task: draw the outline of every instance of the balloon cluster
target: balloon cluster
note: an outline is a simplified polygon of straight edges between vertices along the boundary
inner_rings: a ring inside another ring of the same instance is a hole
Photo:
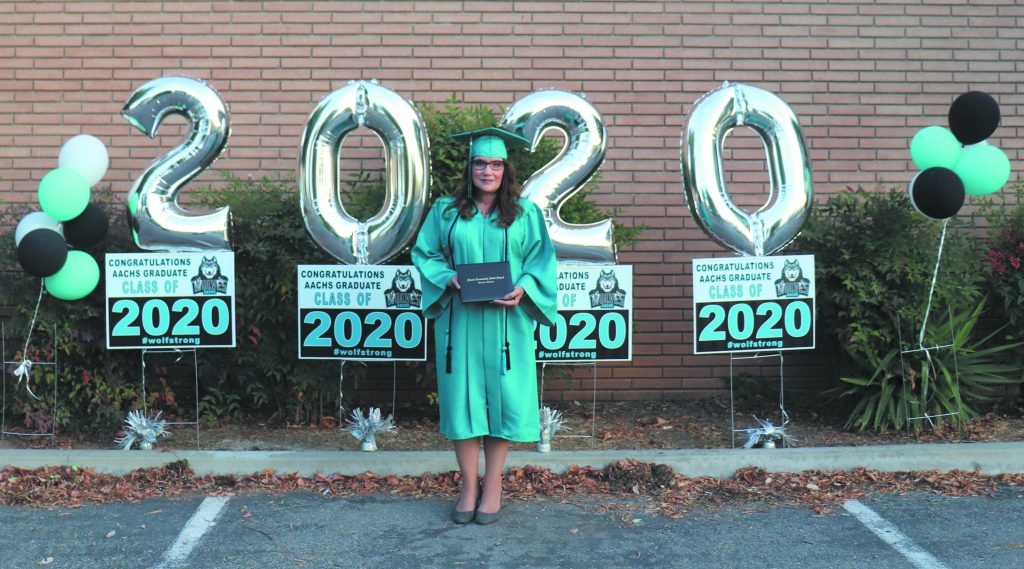
[[[949,128],[930,126],[919,131],[910,142],[911,159],[920,170],[909,185],[910,202],[922,214],[933,219],[947,219],[956,214],[963,205],[966,195],[980,196],[994,193],[1004,186],[1010,177],[1010,162],[1004,152],[985,141],[999,125],[1000,113],[998,103],[988,94],[973,90],[958,97],[950,107],[948,117]]]
[[[64,300],[77,300],[91,293],[98,284],[100,275],[98,264],[92,256],[81,250],[99,243],[106,235],[109,222],[106,212],[98,206],[90,203],[91,187],[100,181],[106,172],[109,162],[107,150],[101,141],[90,135],[78,135],[68,140],[61,149],[57,168],[46,174],[38,186],[38,200],[42,211],[33,212],[22,218],[14,232],[19,263],[27,273],[44,279],[44,286],[51,295]]]

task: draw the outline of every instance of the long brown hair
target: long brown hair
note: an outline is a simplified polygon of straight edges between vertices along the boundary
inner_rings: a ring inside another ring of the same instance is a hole
[[[502,179],[498,189],[495,207],[497,207],[499,218],[499,226],[507,228],[522,212],[522,207],[517,203],[520,196],[521,188],[516,182],[515,170],[507,160],[503,160],[504,166]],[[469,192],[469,188],[472,183],[472,165],[470,161],[465,171],[465,180],[460,191],[456,196],[455,200],[449,207],[457,209],[461,218],[468,220],[476,213],[477,207]]]

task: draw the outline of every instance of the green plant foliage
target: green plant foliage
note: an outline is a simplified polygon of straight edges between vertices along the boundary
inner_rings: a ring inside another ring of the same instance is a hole
[[[325,414],[335,415],[338,402],[338,362],[296,359],[297,312],[296,308],[297,264],[334,264],[335,260],[312,241],[301,218],[298,189],[291,180],[264,178],[249,180],[228,174],[223,188],[200,188],[192,192],[199,205],[210,208],[230,206],[233,218],[232,237],[235,251],[237,348],[204,351],[201,372],[205,389],[201,407],[207,417],[225,417],[245,414],[270,415],[296,422],[317,421]]]
[[[1024,198],[1024,183],[1017,182],[1010,189],[999,194],[998,199],[988,199],[979,211],[979,216],[987,219],[990,229],[987,257],[989,268],[987,283],[990,296],[1001,311],[1001,314],[1009,324],[1008,331],[1016,337],[1021,337],[1021,327],[1024,323]]]
[[[854,189],[830,197],[824,208],[815,211],[793,249],[814,254],[820,261],[817,265],[817,332],[820,346],[831,352],[837,376],[850,385],[839,392],[856,401],[849,425],[860,428],[889,429],[908,425],[898,400],[904,378],[916,386],[915,372],[923,382],[925,372],[916,362],[906,366],[914,371],[903,373],[899,356],[901,335],[904,347],[916,345],[932,279],[942,224],[917,215],[904,192],[896,189],[875,192]],[[981,258],[980,244],[951,219],[947,232],[927,330],[929,342],[948,343],[948,315],[952,311],[954,322],[974,329],[974,322],[965,317],[981,305],[983,273],[977,269]],[[957,358],[988,358],[991,353],[966,336],[958,345]],[[957,399],[939,395],[935,400],[940,406],[955,400],[970,403],[982,390],[963,388],[965,359],[961,359],[961,392]],[[995,360],[985,360],[983,368]],[[934,372],[927,379],[934,381]]]
[[[870,377],[841,377],[849,386],[839,394],[858,400],[847,421],[847,427],[879,430],[896,429],[906,426],[919,431],[929,424],[922,416],[933,416],[931,423],[938,427],[955,418],[949,413],[959,413],[960,420],[969,420],[979,416],[975,403],[993,400],[997,388],[1019,383],[1017,366],[1006,362],[1002,354],[1021,346],[1017,343],[992,345],[996,332],[979,339],[975,337],[979,319],[983,312],[984,302],[941,319],[927,330],[925,346],[951,345],[956,346],[902,354],[896,346],[886,352]]]
[[[117,428],[129,411],[141,406],[139,355],[134,352],[105,350],[105,319],[103,282],[82,300],[67,302],[48,296],[43,296],[35,328],[32,332],[28,355],[35,361],[57,361],[56,373],[53,366],[33,366],[30,376],[34,391],[44,399],[38,402],[23,391],[9,391],[7,414],[9,428],[13,424],[28,431],[48,431],[51,427],[50,414],[54,381],[58,388],[57,424],[59,428],[80,429]],[[0,267],[6,272],[0,284],[0,294],[11,315],[5,319],[7,359],[21,360],[25,340],[39,293],[40,280],[23,272],[18,265],[13,230],[20,219],[34,208],[27,204],[10,204],[0,212],[0,226],[10,230],[0,237]],[[104,251],[123,251],[131,248],[128,230],[122,215],[114,215],[108,238],[88,251],[101,261]],[[169,412],[177,409],[174,394],[159,381],[154,381],[147,391],[151,404],[170,402]],[[120,212],[109,189],[93,189],[92,201],[110,212]],[[57,342],[54,354],[54,336]]]

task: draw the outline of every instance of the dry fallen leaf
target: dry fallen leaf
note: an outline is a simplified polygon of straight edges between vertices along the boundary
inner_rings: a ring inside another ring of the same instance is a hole
[[[54,558],[52,557],[48,557],[41,560],[36,563],[38,565],[47,565],[51,564],[54,560]]]
[[[105,537],[109,539],[110,538],[112,538],[116,536],[116,531],[114,530],[112,530],[108,532]]]

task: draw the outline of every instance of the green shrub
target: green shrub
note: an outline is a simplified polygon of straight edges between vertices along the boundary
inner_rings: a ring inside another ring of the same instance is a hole
[[[324,415],[334,415],[337,408],[338,362],[297,359],[296,266],[300,264],[327,264],[335,261],[309,237],[300,212],[299,194],[294,183],[287,179],[242,179],[229,174],[223,187],[197,189],[193,196],[202,207],[230,206],[232,213],[233,248],[235,252],[237,348],[203,350],[200,370],[204,393],[201,407],[207,417],[237,417],[242,415],[275,416],[294,422],[317,421]]]
[[[141,394],[139,355],[134,351],[105,350],[105,331],[104,291],[102,281],[97,289],[82,300],[65,302],[47,295],[43,297],[28,354],[34,360],[52,361],[55,355],[59,364],[55,373],[52,366],[34,366],[30,375],[33,388],[44,400],[34,400],[22,390],[7,390],[7,421],[30,431],[50,430],[53,382],[58,384],[57,422],[59,427],[72,430],[116,428],[130,410],[139,407]],[[16,361],[22,358],[22,349],[40,289],[40,280],[22,271],[18,265],[13,230],[21,218],[34,208],[27,204],[10,204],[0,212],[0,225],[10,231],[0,236],[0,267],[7,271],[0,285],[0,293],[11,314],[5,325],[7,337],[5,359]],[[102,264],[103,251],[127,251],[130,239],[124,216],[114,214],[107,238],[89,252]],[[166,380],[155,367],[147,390],[151,404],[171,402],[172,411],[177,399],[165,386]],[[109,190],[93,190],[92,201],[102,206],[110,213],[121,212]],[[53,354],[54,335],[57,353]]]
[[[914,358],[903,357],[909,371],[904,373],[900,357],[901,337],[903,349],[918,347],[918,335],[927,304],[942,224],[925,218],[914,211],[905,192],[896,189],[874,192],[853,189],[832,196],[823,208],[815,211],[793,249],[817,255],[817,333],[820,347],[831,354],[836,376],[850,385],[838,393],[856,402],[847,426],[880,429],[923,426],[921,420],[908,423],[902,382],[909,382],[911,395],[925,379],[921,366]],[[982,255],[979,243],[954,219],[949,222],[924,345],[948,344],[950,337],[950,317],[958,340],[956,355],[960,364],[961,390],[956,396],[932,376],[928,379],[945,391],[930,399],[929,415],[959,410],[960,400],[969,403],[982,395],[984,385],[1003,382],[1006,369],[990,367],[1007,347],[985,348],[971,337],[980,313],[984,273],[977,269]],[[939,370],[945,364],[949,350],[938,350]],[[974,375],[965,362],[983,370]]]
[[[987,282],[989,293],[1005,320],[1009,325],[1008,330],[1017,337],[1021,335],[1020,330],[1024,322],[1024,199],[1024,183],[1016,183],[1008,190],[1000,193],[997,198],[988,200],[979,211],[980,217],[986,218],[990,226],[989,245],[987,256],[989,272]]]

